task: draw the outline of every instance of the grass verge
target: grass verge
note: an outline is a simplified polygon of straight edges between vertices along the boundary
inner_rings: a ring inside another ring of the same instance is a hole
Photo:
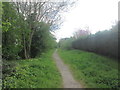
[[[49,52],[42,54],[41,58],[31,59],[25,60],[11,61],[18,64],[16,65],[15,70],[11,75],[7,75],[3,81],[3,88],[59,88],[61,87],[61,83],[62,81],[61,76],[56,67],[55,63],[52,59],[52,55],[53,51],[49,51]]]
[[[59,49],[58,52],[60,56],[64,61],[70,68],[71,69],[74,76],[76,80],[80,81],[86,88],[118,88],[118,80],[119,82],[118,73],[118,65],[117,61],[103,56],[98,55],[94,53],[87,52],[78,50],[63,50]]]

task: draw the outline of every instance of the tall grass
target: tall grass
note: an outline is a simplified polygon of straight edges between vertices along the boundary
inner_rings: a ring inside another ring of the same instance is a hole
[[[32,59],[26,60],[19,60],[15,62],[18,64],[15,68],[15,72],[14,72],[10,75],[7,76],[3,81],[3,85],[4,87],[2,88],[57,88],[61,87],[61,83],[62,81],[61,76],[57,69],[53,60],[52,59],[52,55],[53,51],[49,51],[49,52],[42,54],[41,58]]]
[[[73,73],[73,74],[78,81],[82,82],[82,83],[85,87],[92,88],[117,88],[118,86],[118,80],[119,82],[118,73],[118,62],[117,64],[116,60],[112,60],[112,59],[101,56],[94,53],[92,53],[76,50],[58,50],[58,52],[61,57],[64,61],[69,66]]]

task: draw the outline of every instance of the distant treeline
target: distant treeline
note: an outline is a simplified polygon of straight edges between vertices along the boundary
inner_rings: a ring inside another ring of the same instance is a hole
[[[91,34],[86,37],[81,37],[77,39],[72,40],[74,39],[72,38],[68,39],[67,38],[64,42],[66,42],[70,44],[70,40],[71,42],[71,48],[70,45],[66,45],[68,46],[67,49],[76,49],[88,51],[93,52],[107,56],[108,56],[116,58],[118,57],[118,24],[117,24],[113,26],[110,30],[100,31],[94,34]],[[63,42],[63,40],[61,41]]]

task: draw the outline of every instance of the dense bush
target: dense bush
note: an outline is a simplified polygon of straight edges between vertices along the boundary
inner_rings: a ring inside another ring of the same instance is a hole
[[[113,26],[111,30],[100,31],[95,34],[92,34],[85,38],[80,38],[72,42],[72,48],[77,49],[89,51],[97,53],[108,56],[113,57],[118,57],[118,27],[117,29],[118,25],[114,25],[116,26]]]
[[[32,49],[31,53],[31,57],[33,58],[40,55],[42,52],[47,51],[47,50],[55,47],[56,45],[56,43],[53,36],[49,31],[50,27],[49,25],[43,22],[40,22],[39,25],[41,28],[38,28],[38,31],[37,29],[33,36],[33,42],[32,40],[31,51]]]
[[[23,27],[23,25],[21,25],[17,22],[20,21],[21,21],[22,18],[19,17],[14,8],[12,4],[4,2],[3,4],[2,2],[3,7],[2,5],[3,9],[2,18],[2,58],[8,60],[13,59],[17,59],[21,57],[17,54],[21,52],[22,48],[21,32],[20,28],[18,27]],[[25,24],[24,22],[23,24]]]
[[[3,79],[7,76],[11,76],[13,72],[17,72],[16,71],[15,67],[18,65],[15,61],[11,61],[3,60],[2,65],[2,75],[3,73],[2,78]]]

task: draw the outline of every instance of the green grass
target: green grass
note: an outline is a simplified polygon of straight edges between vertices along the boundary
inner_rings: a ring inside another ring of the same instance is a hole
[[[10,77],[9,75],[3,80],[4,88],[58,88],[62,86],[61,83],[62,81],[60,73],[59,73],[53,60],[52,59],[52,55],[53,51],[49,51],[49,52],[42,54],[41,58],[32,59],[24,60],[18,60],[17,62],[13,61],[11,61],[17,63],[17,66],[15,67],[15,71]]]
[[[87,52],[78,50],[63,50],[59,49],[58,52],[60,56],[64,61],[64,63],[66,63],[70,68],[76,80],[78,80],[84,87],[89,88],[117,88],[118,86],[118,65],[117,61],[113,60],[109,58],[98,55],[94,53]]]

